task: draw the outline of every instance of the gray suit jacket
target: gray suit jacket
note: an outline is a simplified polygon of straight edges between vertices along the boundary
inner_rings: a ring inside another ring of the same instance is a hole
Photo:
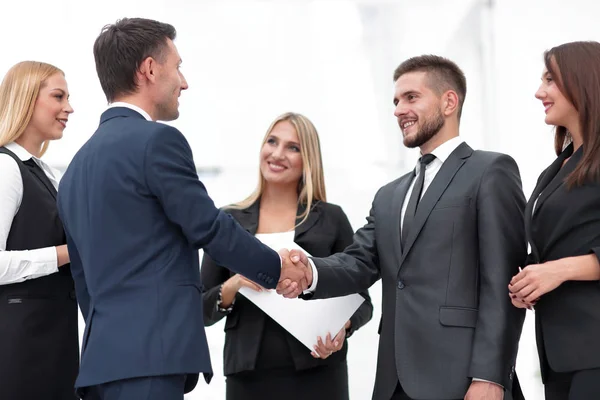
[[[498,383],[511,391],[518,345],[525,312],[513,307],[508,296],[508,283],[526,259],[523,213],[525,203],[518,167],[512,158],[504,154],[473,150],[463,142],[447,159],[423,196],[404,249],[400,239],[400,217],[402,205],[413,176],[412,172],[381,188],[376,195],[366,225],[356,232],[353,244],[343,252],[329,257],[313,259],[318,271],[318,283],[313,298],[329,298],[365,290],[381,277],[382,281],[382,315],[374,400],[390,400],[399,380],[406,394],[415,399],[450,399],[463,398],[473,377]]]

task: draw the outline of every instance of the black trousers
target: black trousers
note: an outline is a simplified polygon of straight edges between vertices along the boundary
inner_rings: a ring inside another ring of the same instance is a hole
[[[549,371],[547,381],[545,385],[545,400],[589,400],[600,399],[600,369],[590,369],[567,373],[558,373],[553,371]]]
[[[136,378],[111,382],[86,388],[79,391],[84,392],[82,400],[184,400],[184,395],[185,375],[172,375],[168,376],[161,376]]]
[[[398,382],[394,393],[391,399],[389,400],[414,400],[408,396],[404,391],[400,383]],[[461,399],[456,399],[459,400],[463,400]]]

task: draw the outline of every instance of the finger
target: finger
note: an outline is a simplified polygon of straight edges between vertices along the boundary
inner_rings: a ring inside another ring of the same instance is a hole
[[[284,296],[288,296],[293,295],[296,291],[297,293],[298,284],[295,282],[291,282],[287,288],[285,290],[284,288],[283,294]]]
[[[528,279],[524,278],[517,281],[514,283],[509,284],[509,289],[512,293],[516,293],[522,289],[526,286],[531,283],[531,279]]]
[[[241,281],[242,286],[248,287],[249,288],[258,292],[262,292],[264,289],[259,285],[254,282],[249,280],[245,278],[242,278]]]
[[[314,348],[317,353],[320,357],[321,358],[327,358],[327,357],[331,351],[331,350],[327,348],[323,341],[321,337],[317,337],[317,345],[314,346]]]
[[[511,300],[512,305],[517,308],[527,308],[527,305],[522,302],[521,300],[514,298]]]
[[[514,293],[517,295],[517,298],[525,299],[526,298],[537,289],[537,287],[533,285],[529,285],[521,289],[518,293]]]
[[[289,253],[288,249],[282,248],[284,249],[280,249],[278,253],[284,260],[289,258]]]
[[[311,355],[315,358],[320,358],[319,354],[318,354],[314,351],[310,353],[312,354]]]
[[[525,270],[521,270],[519,273],[514,276],[513,277],[510,282],[511,285],[513,285],[517,283],[519,281],[523,279],[526,275],[526,274]]]
[[[536,289],[528,296],[523,298],[523,301],[527,303],[531,306],[539,297],[542,294],[540,289]]]
[[[301,262],[302,264],[307,265],[308,263],[308,259],[305,253],[299,250],[295,249],[292,249],[290,253],[290,259],[295,263]]]
[[[282,295],[286,298],[294,298],[298,297],[298,293],[297,284],[296,282],[292,282],[289,286],[289,287],[283,290],[282,291],[281,295]]]
[[[292,282],[290,279],[285,279],[281,281],[277,284],[276,291],[279,294],[283,294],[288,289]]]

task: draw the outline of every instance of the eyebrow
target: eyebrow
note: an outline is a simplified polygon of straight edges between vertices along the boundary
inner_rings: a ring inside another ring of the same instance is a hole
[[[59,88],[53,88],[55,89],[51,89],[51,91],[59,91],[63,93],[64,96],[66,93],[63,89]],[[67,94],[67,98],[70,98],[70,94]]]
[[[278,140],[281,141],[283,140],[277,136],[273,134],[271,134],[270,133],[269,138],[273,138]],[[300,147],[300,144],[293,141],[288,141],[287,144],[291,145],[295,145],[299,147]]]
[[[421,93],[415,90],[409,90],[402,93],[401,93],[399,97],[395,96],[394,95],[393,102],[396,105],[399,100],[398,99],[412,94],[417,95],[418,95]]]

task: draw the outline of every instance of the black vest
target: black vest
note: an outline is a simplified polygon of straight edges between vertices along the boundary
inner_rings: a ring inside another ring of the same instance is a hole
[[[74,384],[79,364],[78,318],[74,287],[69,267],[65,264],[57,273],[19,283],[0,286],[0,399],[74,399]],[[6,148],[0,146],[0,152],[11,156],[18,164],[23,184],[23,195],[20,207],[12,222],[6,245],[6,251],[29,250],[66,244],[65,234],[58,213],[56,202],[56,190],[41,168],[31,159],[24,162]]]

